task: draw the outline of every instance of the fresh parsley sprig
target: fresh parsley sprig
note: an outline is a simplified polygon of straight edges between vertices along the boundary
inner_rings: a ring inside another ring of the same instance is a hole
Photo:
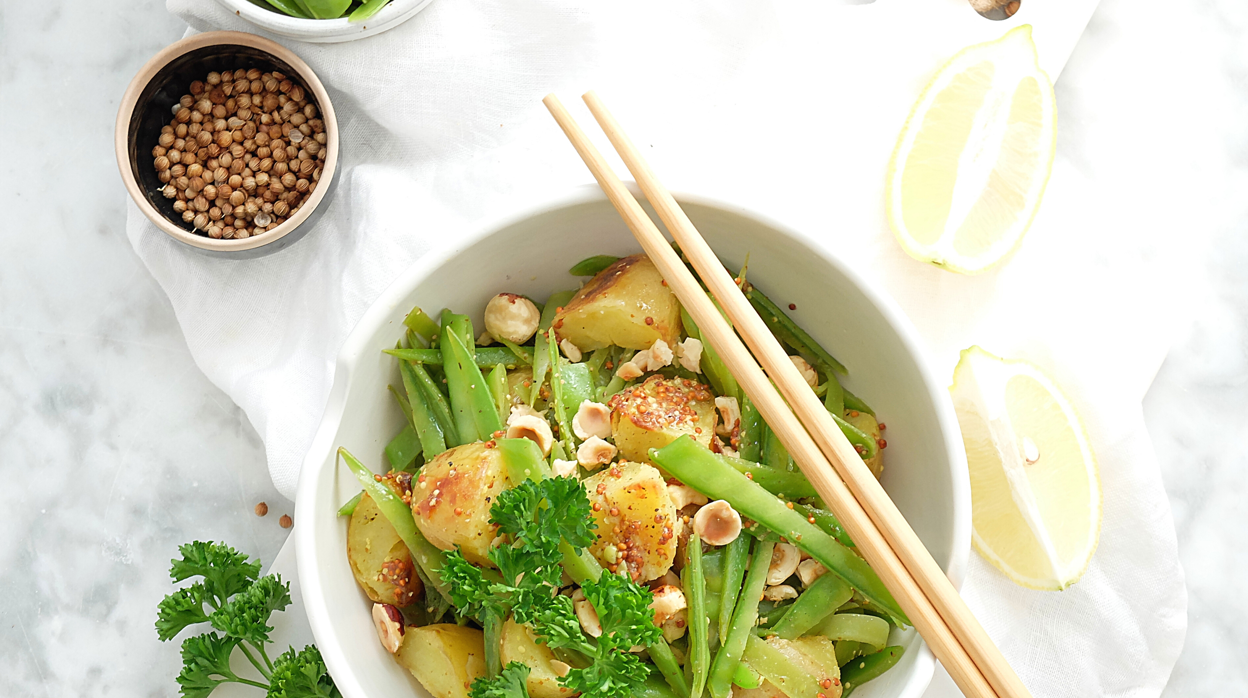
[[[186,638],[181,645],[183,668],[177,679],[183,698],[205,698],[223,683],[239,683],[265,689],[269,698],[341,698],[317,649],[311,645],[298,652],[292,648],[272,662],[264,646],[271,642],[269,620],[273,613],[287,608],[291,602],[289,587],[278,575],[259,576],[260,563],[222,543],[196,541],[179,547],[181,558],[172,561],[170,576],[175,583],[198,577],[202,579],[166,596],[159,605],[156,627],[158,636],[163,642],[172,639],[189,626],[207,623],[216,630]],[[235,649],[240,651],[267,683],[237,675],[229,664]]]
[[[650,672],[648,666],[628,650],[635,646],[653,644],[662,635],[653,622],[650,592],[625,576],[606,574],[596,581],[586,581],[581,588],[598,613],[603,632],[597,639],[583,634],[570,598],[558,594],[561,578],[559,543],[563,539],[578,552],[594,542],[591,505],[581,484],[572,478],[556,478],[523,482],[515,488],[501,492],[491,509],[491,518],[506,540],[488,553],[497,570],[483,570],[467,561],[458,550],[450,552],[441,573],[451,588],[452,599],[461,612],[489,627],[490,622],[514,614],[516,621],[531,626],[540,641],[552,648],[576,652],[590,661],[588,667],[571,669],[559,683],[590,698],[625,698],[635,692]],[[513,663],[494,676],[478,678],[472,687],[472,698],[527,698],[524,683]]]

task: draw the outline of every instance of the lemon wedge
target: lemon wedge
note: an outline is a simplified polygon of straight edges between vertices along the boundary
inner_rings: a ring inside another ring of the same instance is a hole
[[[1056,109],[1051,81],[1039,66],[1029,24],[1015,28],[996,41],[970,46],[953,57],[931,80],[919,98],[899,138],[888,171],[886,198],[889,221],[899,242],[913,258],[968,275],[981,272],[1000,260],[1018,244],[1034,217],[1051,173],[1056,137]]]
[[[950,389],[961,428],[970,471],[974,544],[979,553],[1016,583],[1035,589],[1060,591],[1081,578],[1097,546],[1101,522],[1102,498],[1097,464],[1084,429],[1071,404],[1049,377],[1029,362],[1000,359],[975,345],[962,352]]]

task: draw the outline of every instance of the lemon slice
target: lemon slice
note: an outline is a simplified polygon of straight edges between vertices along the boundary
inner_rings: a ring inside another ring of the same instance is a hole
[[[889,221],[902,247],[915,258],[963,274],[979,273],[1001,259],[1018,244],[1035,215],[1051,172],[1056,137],[1056,109],[1051,81],[1039,66],[1029,24],[1008,31],[1001,39],[965,48],[937,73],[919,98],[899,138],[889,168],[886,197]]]
[[[1077,581],[1086,569],[1096,547],[1101,523],[1102,499],[1097,464],[1084,429],[1074,409],[1050,378],[1028,362],[1004,360],[974,346],[962,352],[950,390],[960,423],[970,471],[973,517],[973,542],[979,553],[1019,585],[1042,590],[1063,590]]]

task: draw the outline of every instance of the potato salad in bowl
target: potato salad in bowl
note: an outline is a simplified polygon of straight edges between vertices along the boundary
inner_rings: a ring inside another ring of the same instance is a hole
[[[483,327],[453,309],[412,308],[403,321],[405,338],[384,352],[397,366],[398,380],[387,387],[403,424],[384,447],[383,462],[364,463],[344,447],[338,450],[343,463],[358,479],[360,492],[338,512],[349,521],[342,559],[370,604],[358,607],[375,626],[375,641],[434,698],[701,698],[839,698],[887,672],[902,659],[904,647],[889,644],[890,631],[909,625],[906,617],[710,346],[647,256],[593,256],[571,267],[567,290],[536,298],[504,291],[477,309]],[[885,426],[867,403],[840,384],[846,369],[758,287],[743,268],[737,281],[876,477],[884,470]]]

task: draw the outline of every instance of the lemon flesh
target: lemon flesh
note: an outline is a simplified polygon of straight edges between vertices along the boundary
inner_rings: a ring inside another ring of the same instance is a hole
[[[1097,464],[1084,429],[1071,404],[1047,375],[1028,362],[1003,360],[976,346],[963,351],[950,390],[959,420],[970,472],[973,518],[973,542],[980,554],[1019,585],[1042,590],[1063,590],[1077,581],[1086,569],[1099,540],[1102,500]]]
[[[960,52],[933,77],[915,105],[896,145],[889,168],[886,196],[890,225],[903,248],[914,258],[954,271],[973,275],[990,267],[1015,248],[1035,216],[1050,174],[1056,143],[1056,110],[1051,81],[1039,67],[1029,24],[1013,29],[998,40],[969,47]]]

